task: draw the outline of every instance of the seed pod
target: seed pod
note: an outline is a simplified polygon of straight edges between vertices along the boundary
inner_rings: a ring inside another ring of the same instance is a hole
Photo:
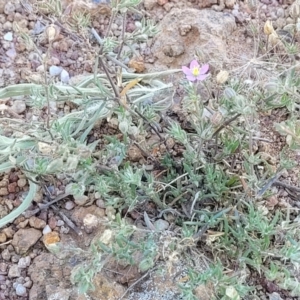
[[[237,95],[235,91],[231,88],[230,87],[226,87],[224,91],[224,94],[225,98],[230,99],[235,98]]]
[[[293,3],[290,7],[290,13],[289,11],[290,16],[294,19],[297,19],[300,15],[300,5],[297,1]]]
[[[221,70],[217,75],[216,80],[218,84],[222,84],[226,82],[228,80],[229,74],[227,71],[223,70]]]
[[[49,43],[51,43],[57,38],[59,34],[59,30],[58,27],[52,24],[51,25],[47,27],[45,32]]]
[[[264,33],[267,35],[271,35],[274,31],[274,29],[271,21],[269,20],[268,19],[265,23],[264,28]]]

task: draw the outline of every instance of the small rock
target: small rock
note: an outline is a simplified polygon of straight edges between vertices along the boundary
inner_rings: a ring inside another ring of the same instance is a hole
[[[65,204],[65,209],[70,210],[72,210],[75,206],[75,205],[73,201],[67,201]]]
[[[49,71],[49,72],[51,76],[56,76],[60,75],[63,69],[62,67],[54,66],[50,66]]]
[[[52,285],[46,285],[46,289],[47,299],[52,299],[69,300],[70,298],[71,290],[69,289],[64,289],[60,287]]]
[[[157,1],[155,0],[144,0],[144,7],[148,10],[152,10],[157,3]]]
[[[143,156],[140,150],[137,146],[133,145],[131,145],[128,150],[128,154],[129,160],[133,162],[138,162],[142,157],[143,159]]]
[[[89,197],[85,195],[75,196],[74,194],[74,200],[77,205],[81,206],[85,205],[88,201]]]
[[[6,21],[3,25],[3,30],[8,31],[13,29],[13,27],[12,22],[8,21]]]
[[[187,24],[181,24],[178,29],[179,29],[179,32],[181,36],[183,36],[187,35],[187,33],[191,31],[192,27],[191,25]]]
[[[164,5],[164,9],[168,12],[174,7],[174,4],[169,2]]]
[[[167,230],[169,226],[169,223],[166,221],[162,219],[158,219],[160,220],[156,220],[154,223],[154,228],[155,226],[156,230],[161,231]]]
[[[8,266],[8,264],[3,262],[1,262],[0,265],[0,271],[5,274],[6,274]]]
[[[92,206],[84,207],[75,207],[71,217],[72,221],[74,221],[77,226],[81,226],[83,225],[83,221],[87,214],[91,214],[96,216],[98,218],[102,218],[105,216],[105,212],[104,209],[102,209],[94,205],[90,205]]]
[[[281,7],[280,7],[276,9],[276,13],[278,18],[284,18],[285,16],[285,10]]]
[[[13,46],[12,48],[6,51],[6,55],[13,60],[15,59],[17,54],[15,49]]]
[[[13,264],[9,269],[8,276],[10,278],[20,277],[21,275],[20,269],[19,268],[17,264]]]
[[[10,183],[8,186],[8,189],[9,193],[15,193],[16,191],[17,183],[16,182],[12,182],[14,183]]]
[[[23,285],[19,283],[18,285],[17,283],[16,290],[16,294],[19,296],[26,296],[26,289]]]
[[[33,283],[31,280],[29,280],[22,285],[27,288],[31,288]]]
[[[166,56],[171,57],[177,57],[181,55],[185,52],[185,48],[184,45],[180,44],[173,44],[171,45],[167,45],[164,47],[163,48],[163,52]]]
[[[20,114],[24,112],[26,110],[26,106],[25,101],[21,100],[14,100],[13,103],[12,107],[11,105],[11,110],[15,112],[16,114]],[[18,186],[20,187],[24,187],[26,184],[26,179],[19,179],[18,182]],[[25,185],[24,183],[25,180]],[[20,185],[19,183],[20,181]]]
[[[50,228],[50,229],[54,229],[57,225],[57,221],[55,217],[54,218],[53,216],[49,218],[48,224]]]
[[[40,73],[44,73],[45,69],[44,65],[41,65],[37,67],[36,70],[36,71]]]
[[[70,76],[68,72],[67,72],[64,68],[60,74],[61,83],[62,82],[68,84],[70,80]]]
[[[50,245],[58,243],[60,240],[60,238],[58,232],[54,231],[51,232],[46,234],[45,234],[43,238],[43,242],[47,248]]]
[[[7,15],[11,15],[15,12],[15,8],[16,9],[14,4],[10,2],[7,2],[5,6],[4,7],[4,13]]]
[[[34,216],[30,218],[29,221],[30,226],[37,229],[42,229],[46,226],[46,222],[45,221],[38,218]]]
[[[7,239],[7,237],[4,232],[0,232],[0,244],[3,243],[5,243]]]
[[[133,58],[129,61],[128,66],[133,69],[138,73],[142,73],[145,69],[145,65],[142,57],[135,57]]]
[[[13,36],[12,32],[7,32],[4,36],[4,40],[8,41],[12,41],[13,40]]]
[[[157,0],[157,3],[162,6],[166,4],[168,1],[169,0]]]
[[[18,262],[20,258],[20,256],[15,254],[13,254],[11,258],[11,262],[15,263],[19,263]]]
[[[236,0],[225,0],[225,6],[228,8],[232,9],[236,3]]]
[[[273,294],[269,294],[269,300],[283,300],[279,294],[275,292],[271,293]]]
[[[46,225],[43,230],[43,235],[47,234],[51,232],[52,232],[52,231],[49,225]]]
[[[10,261],[11,255],[12,255],[7,248],[3,250],[1,254],[2,258],[6,261]]]
[[[105,206],[105,203],[103,199],[99,199],[96,201],[96,205],[100,208],[103,208],[104,210]]]
[[[175,145],[175,142],[173,138],[169,138],[166,140],[166,144],[168,148],[168,149],[172,149]]]
[[[9,194],[8,189],[6,187],[2,187],[1,189],[0,187],[0,196],[5,196]]]
[[[26,253],[39,239],[42,235],[42,234],[39,230],[32,228],[28,228],[30,229],[19,229],[15,234],[11,243],[17,253],[22,255]]]
[[[35,195],[33,200],[38,203],[42,202],[43,198],[43,191],[40,189]]]
[[[27,219],[23,221],[18,224],[17,227],[20,229],[25,229],[23,228],[27,227],[28,223],[29,223],[29,219]]]
[[[29,266],[31,262],[31,260],[30,256],[25,256],[27,257],[22,257],[19,259],[18,266],[19,268],[24,269],[28,267],[29,267]]]
[[[60,227],[64,225],[64,221],[62,220],[58,220],[57,222],[57,226]]]

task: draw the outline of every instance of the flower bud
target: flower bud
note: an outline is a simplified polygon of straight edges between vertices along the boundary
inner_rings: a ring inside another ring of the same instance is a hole
[[[226,82],[228,80],[229,74],[227,71],[223,70],[221,70],[217,75],[216,80],[218,84],[222,84]]]
[[[264,33],[267,35],[269,35],[273,33],[274,31],[274,29],[271,21],[269,20],[268,19],[265,23],[264,28]]]
[[[230,87],[226,87],[224,91],[224,94],[225,98],[230,99],[235,98],[237,95],[235,91],[231,88]]]
[[[52,24],[51,25],[47,27],[45,33],[46,31],[46,36],[48,40],[49,43],[53,42],[57,37],[59,35],[59,31],[58,27]]]

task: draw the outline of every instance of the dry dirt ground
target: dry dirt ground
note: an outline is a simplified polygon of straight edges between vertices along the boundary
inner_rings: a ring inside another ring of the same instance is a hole
[[[81,300],[86,299],[103,300],[126,299],[130,300],[181,299],[177,284],[185,281],[185,259],[172,259],[168,267],[158,261],[154,270],[144,274],[139,273],[137,267],[119,265],[111,261],[95,279],[95,290],[81,296],[70,282],[71,271],[82,259],[81,255],[71,251],[60,256],[52,254],[45,246],[43,235],[44,228],[55,233],[51,238],[60,238],[62,247],[78,249],[86,249],[94,237],[103,234],[104,227],[100,227],[91,232],[82,226],[87,214],[93,214],[100,218],[105,218],[108,213],[103,202],[95,197],[89,199],[89,203],[82,206],[75,204],[71,197],[67,197],[58,202],[57,206],[62,214],[53,209],[49,208],[33,213],[45,196],[41,189],[36,196],[34,202],[26,214],[19,217],[11,224],[0,231],[0,299],[23,299],[42,300],[46,299]],[[262,35],[252,28],[261,28],[267,19],[271,19],[276,30],[294,21],[289,14],[289,2],[273,0],[249,1],[230,0],[220,1],[208,0],[204,1],[170,0],[144,0],[140,8],[150,18],[158,22],[161,31],[155,38],[143,43],[133,45],[143,58],[147,71],[163,70],[171,68],[178,68],[189,63],[197,50],[204,62],[210,63],[210,73],[215,74],[220,70],[228,70],[232,76],[240,74],[252,80],[266,80],[270,74],[260,66],[258,44]],[[33,0],[0,0],[0,87],[18,83],[42,80],[42,67],[35,51],[27,47],[15,31],[15,23],[32,36],[37,47],[41,52],[45,52],[46,41],[43,35],[44,29],[51,21],[50,16],[37,11]],[[95,53],[94,49],[95,41],[88,33],[82,41],[64,28],[62,22],[61,39],[53,45],[51,64],[65,68],[72,78],[93,71]],[[19,205],[28,190],[28,183],[20,171],[16,170],[8,174],[0,174],[0,218]],[[286,140],[277,134],[272,127],[274,121],[280,121],[285,118],[278,113],[261,116],[259,123],[262,138],[273,142],[257,146],[266,148],[275,166],[280,152]],[[37,112],[27,108],[23,98],[13,102],[8,98],[0,101],[11,108],[1,114],[6,117],[17,117],[24,122],[29,122]],[[109,20],[106,9],[95,8],[91,25],[103,36]],[[100,128],[95,128],[89,137],[89,141],[100,139],[106,134],[117,135],[118,131],[113,124],[105,124]],[[180,110],[181,93],[179,89],[172,110],[178,120],[185,122]],[[48,188],[54,199],[64,189],[63,182],[48,183]],[[132,13],[127,21],[126,31],[133,31],[140,16]],[[134,148],[128,154],[130,160],[137,162],[144,158],[138,149]],[[211,299],[209,288],[199,287],[198,293],[199,299]],[[116,37],[121,34],[122,20],[118,18],[112,28]],[[199,256],[198,263],[199,273],[206,264],[200,253],[186,253],[192,255]],[[10,136],[12,130],[5,127],[0,114],[0,132]],[[73,108],[66,104],[62,107],[52,107],[57,114],[62,110],[65,114]],[[281,203],[288,197],[287,193],[276,187]],[[297,174],[284,174],[292,182],[297,182]],[[262,285],[260,299],[268,299],[267,293]],[[73,229],[64,221],[64,215],[73,222]],[[169,79],[176,82],[182,75]],[[38,114],[42,117],[45,112],[41,110]],[[70,3],[63,3],[64,8]]]

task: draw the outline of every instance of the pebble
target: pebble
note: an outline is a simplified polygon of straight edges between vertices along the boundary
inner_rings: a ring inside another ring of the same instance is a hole
[[[285,10],[284,9],[280,7],[279,9],[278,7],[276,11],[277,17],[282,18],[286,17],[285,16]]]
[[[159,231],[163,231],[168,229],[169,225],[170,224],[166,221],[162,219],[158,219],[160,220],[156,220],[154,223],[154,227]]]
[[[100,208],[105,208],[105,203],[103,199],[99,199],[96,201],[96,205]]]
[[[2,258],[6,261],[10,261],[11,255],[11,254],[7,248],[3,250],[1,254]]]
[[[146,9],[147,10],[152,10],[156,4],[158,2],[155,0],[144,0],[144,6]]]
[[[22,284],[18,284],[16,288],[16,294],[19,296],[25,296],[26,294],[26,289]]]
[[[60,75],[63,69],[64,68],[56,66],[52,65],[54,66],[50,66],[49,71],[49,72],[51,76],[56,76]]]
[[[166,2],[167,4],[169,0],[157,0],[157,3],[162,6],[166,4]]]
[[[88,201],[89,197],[85,195],[80,195],[82,196],[78,195],[80,196],[74,196],[74,200],[77,205],[81,206],[85,205]],[[73,205],[75,206],[74,202]]]
[[[43,220],[34,216],[30,218],[29,221],[30,226],[37,229],[41,229],[45,228],[46,224],[47,223]]]
[[[11,107],[12,112],[13,110],[16,114],[20,114],[22,113],[26,110],[26,106],[25,101],[21,100],[15,100],[14,99],[13,104]],[[19,179],[18,182],[18,187],[22,188],[23,187],[26,185],[26,179]]]
[[[27,257],[22,257],[19,259],[18,266],[19,268],[24,269],[30,266],[31,260],[30,256],[25,256]]]
[[[17,264],[13,264],[9,269],[8,276],[10,278],[20,277],[21,275],[20,269],[19,268]]]
[[[70,210],[72,210],[75,206],[74,202],[72,201],[67,201],[65,204],[65,209]]]
[[[5,196],[9,194],[8,189],[6,187],[2,187],[1,189],[0,187],[0,196]]]
[[[51,232],[52,232],[52,231],[49,225],[48,224],[44,227],[43,231],[43,235],[47,234]]]
[[[7,32],[4,36],[4,40],[8,41],[12,41],[13,40],[13,36],[12,32]]]
[[[3,262],[1,262],[0,265],[0,270],[1,272],[6,274],[7,272],[8,264]]]
[[[8,31],[13,29],[12,22],[8,21],[6,21],[3,25],[3,29],[4,31]]]
[[[10,15],[14,13],[16,8],[14,4],[10,2],[8,2],[4,7],[4,12],[6,15]]]
[[[58,220],[57,222],[57,226],[60,227],[64,225],[64,221],[62,220]]]
[[[48,225],[50,229],[54,229],[57,225],[57,221],[55,217],[51,216],[53,217],[50,217],[48,221]]]
[[[23,285],[23,286],[27,288],[31,288],[33,283],[31,280],[26,281]]]
[[[60,75],[61,82],[68,84],[70,80],[70,77],[68,72],[67,72],[64,68],[60,74]]]
[[[5,243],[6,242],[7,238],[4,232],[0,232],[0,243]]]
[[[44,65],[41,65],[37,67],[36,70],[37,72],[42,73],[43,73],[45,69]]]
[[[18,255],[14,254],[13,254],[11,258],[11,262],[16,263],[19,261],[20,257]]]

